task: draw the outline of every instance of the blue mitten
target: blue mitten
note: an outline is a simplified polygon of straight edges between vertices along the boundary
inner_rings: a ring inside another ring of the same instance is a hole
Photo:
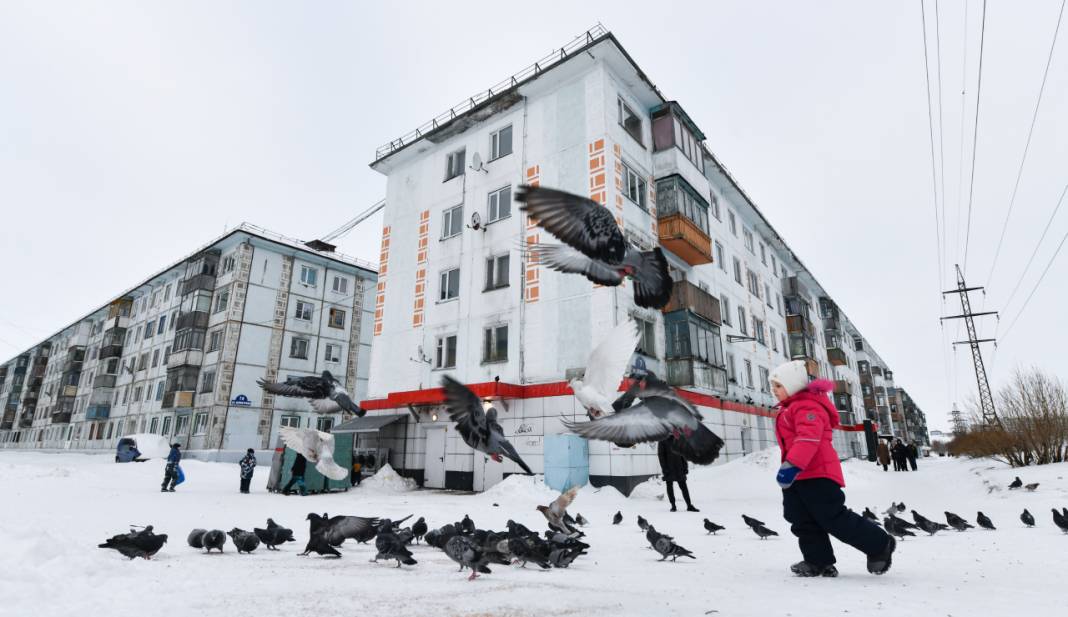
[[[781,488],[785,489],[790,487],[794,482],[797,476],[801,473],[802,469],[794,465],[788,461],[784,461],[780,467],[776,476],[776,481]]]

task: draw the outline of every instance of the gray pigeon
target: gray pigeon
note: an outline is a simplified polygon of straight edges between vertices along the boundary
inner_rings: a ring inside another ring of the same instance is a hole
[[[215,529],[204,532],[202,539],[203,546],[209,554],[214,549],[222,553],[226,540],[226,535],[222,530]]]
[[[919,529],[918,525],[912,523],[898,517],[894,514],[889,514],[888,517],[896,522],[900,527],[908,529]]]
[[[366,412],[353,402],[351,396],[340,383],[329,371],[324,371],[320,376],[289,377],[285,382],[271,382],[261,379],[256,382],[266,392],[279,396],[301,398],[307,399],[310,405],[315,412],[322,414],[328,414],[341,412],[362,417]]]
[[[579,488],[578,486],[573,486],[567,491],[563,493],[548,506],[539,505],[535,508],[544,515],[548,522],[550,529],[556,530],[568,535],[573,534],[577,534],[582,535],[579,531],[565,522],[566,509],[577,495]]]
[[[935,522],[928,519],[919,514],[916,510],[912,510],[912,516],[918,528],[926,532],[930,535],[933,535],[939,531],[949,529],[949,526],[944,524]]]
[[[742,513],[743,520],[747,526],[751,527],[761,526],[765,525],[763,522],[756,519],[748,516]]]
[[[649,524],[647,520],[640,515],[637,515],[637,523],[639,527],[642,531],[647,531]]]
[[[1023,486],[1022,480],[1017,476],[1011,484],[1007,487],[1011,490],[1018,489]]]
[[[623,516],[620,511],[616,511],[618,512],[614,515],[612,524],[615,525],[619,525],[623,520]]]
[[[239,554],[243,552],[247,553],[251,553],[259,546],[260,542],[259,538],[253,533],[235,527],[228,533]]]
[[[1055,508],[1052,509],[1053,519],[1056,526],[1061,529],[1063,533],[1068,533],[1068,516],[1060,512],[1059,513]]]
[[[412,525],[411,530],[413,537],[417,543],[423,538],[428,531],[428,526],[423,517],[419,517],[419,519]]]
[[[460,522],[457,526],[460,532],[460,533],[469,535],[475,532],[476,527],[469,515],[465,514],[464,518]]]
[[[565,244],[538,244],[531,247],[531,253],[542,263],[557,271],[582,275],[592,282],[607,286],[620,286],[628,276],[634,281],[634,303],[645,308],[662,309],[670,300],[673,287],[666,258],[659,247],[644,252],[635,249],[625,237],[610,210],[590,199],[558,190],[542,187],[522,186],[516,194],[517,201],[523,202],[521,209],[536,223]]]
[[[1028,527],[1033,527],[1035,524],[1035,520],[1032,514],[1025,508],[1020,516],[1020,520]]]
[[[1023,487],[1028,491],[1031,492],[1035,491],[1038,488],[1039,484],[1038,482],[1034,483],[1027,484]]]
[[[449,558],[460,565],[460,570],[466,567],[471,569],[470,581],[478,577],[478,573],[491,573],[491,571],[485,564],[483,552],[477,544],[468,536],[456,535],[449,539],[445,546],[445,552]]]
[[[876,514],[869,509],[871,508],[866,507],[862,515],[863,517],[873,521],[878,522],[878,518]]]
[[[985,515],[980,511],[977,515],[977,522],[979,526],[985,529],[992,530],[996,530],[996,528],[992,522],[990,518]]]
[[[945,514],[948,524],[959,532],[965,531],[967,529],[973,528],[975,527],[959,516],[946,510]]]
[[[577,513],[575,521],[580,526],[587,526],[590,522],[582,516],[581,513]]]
[[[159,551],[167,541],[167,534],[155,534],[151,525],[139,531],[132,530],[128,533],[113,536],[97,547],[115,550],[131,560],[138,557],[148,560]]]
[[[674,563],[678,557],[688,557],[692,559],[696,559],[690,551],[678,545],[671,539],[666,536],[660,536],[653,545],[654,550],[662,555],[660,562],[670,557]]]
[[[554,567],[559,568],[567,568],[579,556],[586,554],[585,550],[581,547],[575,547],[571,548],[563,547],[557,547],[550,550],[548,562]]]
[[[276,546],[287,542],[295,541],[292,530],[280,526],[268,517],[266,529],[258,528],[254,528],[254,533],[269,550],[278,550]]]
[[[765,540],[770,536],[778,536],[779,534],[774,531],[769,529],[763,525],[755,525],[750,528],[759,536],[761,540]]]
[[[375,540],[377,553],[371,561],[375,562],[379,559],[385,559],[396,560],[398,569],[402,565],[416,565],[417,561],[412,556],[401,537],[393,531],[392,522],[388,519],[382,519],[379,524],[379,531]]]
[[[705,528],[707,532],[714,535],[718,531],[723,530],[726,528],[713,522],[712,523],[709,519],[705,518],[703,522]]]
[[[900,523],[905,522],[900,519],[887,517],[883,519],[883,525],[885,530],[890,534],[903,540],[907,536],[916,536],[908,528]]]
[[[200,549],[204,549],[203,540],[203,536],[207,530],[198,528],[191,531],[187,539],[189,546],[193,548]]]
[[[484,411],[482,400],[461,383],[446,375],[442,379],[445,392],[446,404],[451,420],[456,423],[456,427],[465,443],[476,450],[487,454],[498,463],[502,462],[502,457],[512,460],[528,475],[533,475],[532,471],[519,455],[512,444],[505,438],[503,429],[497,421],[497,410],[492,407]]]

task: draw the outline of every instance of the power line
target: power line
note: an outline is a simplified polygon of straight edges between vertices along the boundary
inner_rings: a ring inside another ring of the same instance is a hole
[[[980,35],[979,58],[976,98],[976,109],[973,133],[972,158],[971,164],[969,193],[963,264],[963,268],[966,273],[970,241],[970,232],[972,216],[974,189],[975,168],[977,148],[977,137],[980,114],[979,116],[981,97],[982,73],[985,37],[986,0],[983,0]]]
[[[1041,83],[1023,153],[1005,219],[1002,225],[1000,237],[993,260],[987,282],[988,287],[995,270],[1006,233],[1014,207],[1018,189],[1024,168],[1041,104],[1054,51],[1064,11],[1066,0],[1062,0],[1062,2]]]
[[[1066,232],[1059,244],[1057,249],[1052,256],[1039,279],[1025,301],[1023,305],[1006,329],[1006,333],[1002,337],[1003,340],[1008,335],[1026,308],[1059,254],[1064,245],[1068,239],[1068,232]]]
[[[945,185],[944,142],[944,120],[942,98],[943,88],[940,36],[940,23],[939,0],[935,0],[935,12],[936,54],[938,87],[939,167],[940,173],[941,211],[941,247],[942,263],[945,263],[946,241],[946,208]]]
[[[935,225],[938,266],[938,282],[940,291],[943,286],[943,271],[941,233],[939,222],[938,193],[938,176],[936,166],[936,160],[933,131],[934,131],[932,110],[930,73],[928,60],[929,54],[927,44],[926,18],[924,0],[920,0],[922,29],[924,52],[924,61],[929,127],[929,136],[932,174],[932,185]]]
[[[961,257],[960,243],[961,214],[963,199],[963,168],[965,156],[965,140],[964,136],[966,99],[968,44],[968,12],[969,4],[965,0],[964,5],[963,38],[961,92],[959,138],[958,181],[957,208],[955,230],[955,248],[954,255],[959,261]]]

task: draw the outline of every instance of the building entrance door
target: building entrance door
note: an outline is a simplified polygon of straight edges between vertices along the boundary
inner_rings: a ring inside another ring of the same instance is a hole
[[[424,468],[424,486],[428,488],[445,488],[445,456],[447,427],[436,427],[426,429],[426,450]]]

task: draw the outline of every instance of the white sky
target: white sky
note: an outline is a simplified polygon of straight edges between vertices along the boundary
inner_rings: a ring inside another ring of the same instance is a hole
[[[0,252],[5,274],[0,300],[0,357],[9,357],[243,219],[305,240],[324,234],[384,195],[385,178],[367,168],[376,148],[528,64],[599,21],[612,31],[666,96],[679,101],[708,136],[708,144],[895,371],[895,378],[927,412],[930,428],[946,428],[948,407],[976,390],[968,349],[944,353],[938,315],[959,312],[959,304],[940,301],[919,0],[896,3],[819,2],[543,2],[512,7],[509,3],[221,2],[116,2],[98,4],[8,0],[0,6]],[[1055,0],[1021,3],[994,0],[988,7],[968,273],[971,285],[987,284],[1061,3]],[[1068,33],[1062,31],[1010,224],[984,307],[1001,311],[1068,179]],[[948,283],[968,210],[968,164],[961,185],[961,87],[966,88],[964,160],[970,159],[981,2],[968,3],[968,84],[963,83],[964,0],[944,0],[939,3],[941,34]],[[996,388],[1016,365],[1036,364],[1065,377],[1068,330],[1063,325],[1068,255],[1061,255],[1012,333],[988,361]],[[1020,291],[1003,316],[1002,334],[1068,228],[1067,207],[1055,221]],[[342,251],[376,261],[381,224],[378,216],[340,241]],[[933,95],[937,95],[933,0],[927,0]],[[945,340],[960,340],[955,328],[947,328]]]

